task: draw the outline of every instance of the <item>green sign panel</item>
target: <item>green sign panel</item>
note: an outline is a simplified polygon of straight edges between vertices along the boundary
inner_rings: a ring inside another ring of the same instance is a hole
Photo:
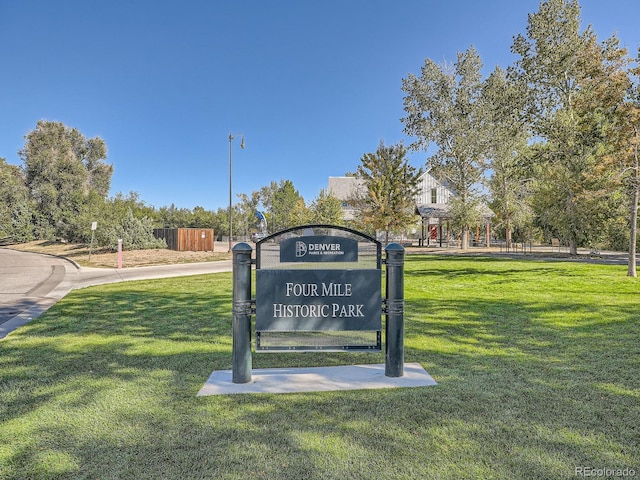
[[[256,270],[256,331],[313,331],[336,330],[381,330],[381,269],[363,270]]]

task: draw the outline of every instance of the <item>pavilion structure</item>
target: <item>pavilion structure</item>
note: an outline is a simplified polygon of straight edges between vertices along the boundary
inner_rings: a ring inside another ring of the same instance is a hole
[[[419,246],[435,246],[439,247],[460,246],[459,232],[452,231],[450,224],[451,216],[450,205],[446,204],[439,204],[429,203],[427,204],[416,204],[415,213],[421,217],[422,223],[421,234],[419,240]],[[470,245],[490,247],[491,241],[491,222],[494,214],[486,205],[482,204],[479,208],[481,209],[482,223],[475,226],[470,233]]]

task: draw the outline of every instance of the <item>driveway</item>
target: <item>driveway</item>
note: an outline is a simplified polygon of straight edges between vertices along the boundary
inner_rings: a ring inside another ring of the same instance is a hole
[[[0,248],[0,339],[44,312],[72,290],[90,286],[134,280],[152,279],[223,272],[232,270],[232,260],[225,261],[115,269],[105,269],[80,267],[68,260],[54,256],[23,252]]]

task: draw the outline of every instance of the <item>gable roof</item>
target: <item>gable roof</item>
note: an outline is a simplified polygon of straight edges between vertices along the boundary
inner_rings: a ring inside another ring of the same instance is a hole
[[[329,193],[331,194],[341,201],[345,201],[352,197],[354,192],[363,187],[364,184],[363,180],[350,176],[344,176],[340,177],[329,177]]]

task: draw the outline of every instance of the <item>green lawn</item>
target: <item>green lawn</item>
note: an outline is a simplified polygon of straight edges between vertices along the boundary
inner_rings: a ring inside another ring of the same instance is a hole
[[[436,387],[294,394],[195,397],[212,371],[231,368],[231,274],[116,284],[73,292],[45,314],[0,342],[0,479],[80,478],[365,479],[576,478],[576,468],[630,468],[640,475],[640,282],[625,276],[626,266],[408,255],[405,271],[405,362],[420,362],[439,383]],[[384,363],[384,353],[322,353],[314,354],[253,354],[253,368]]]

